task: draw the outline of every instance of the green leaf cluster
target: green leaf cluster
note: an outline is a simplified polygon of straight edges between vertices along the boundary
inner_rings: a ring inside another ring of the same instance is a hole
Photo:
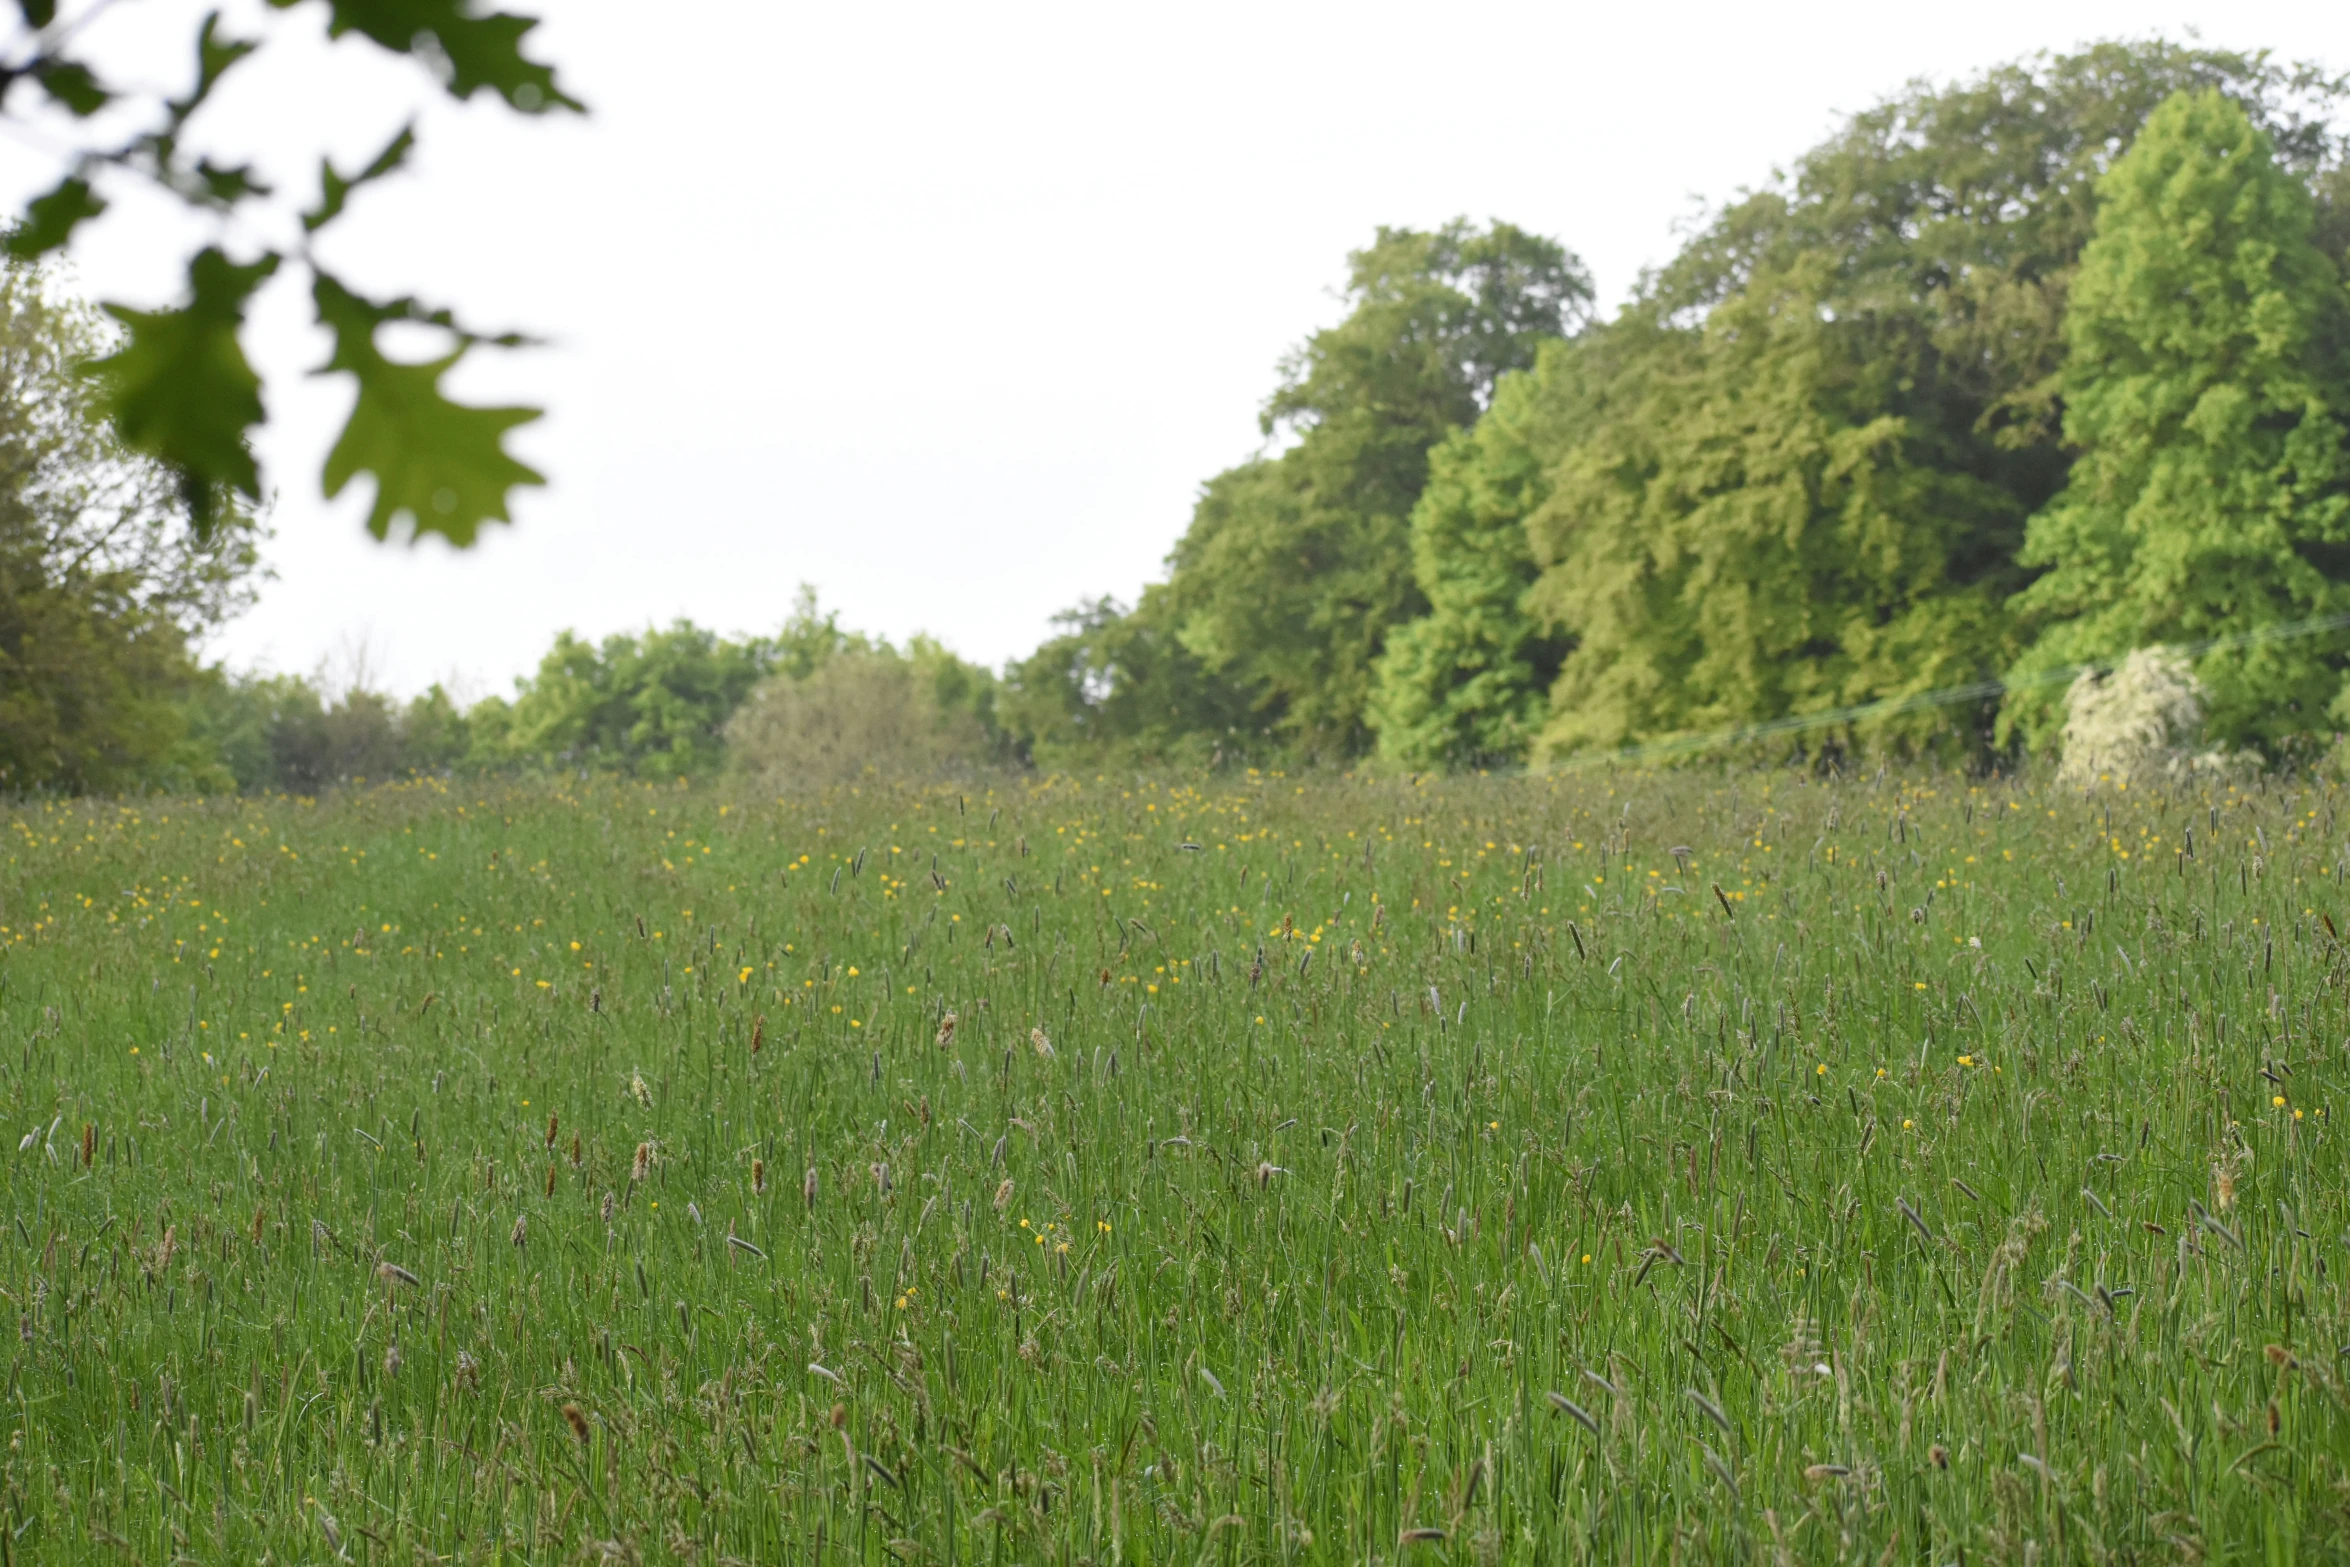
[[[127,182],[158,189],[190,208],[221,237],[189,257],[184,300],[161,310],[107,305],[125,331],[120,346],[89,366],[122,440],[175,473],[199,531],[262,499],[262,479],[250,438],[267,417],[263,381],[244,351],[244,327],[254,296],[288,263],[310,273],[316,318],[336,345],[321,373],[349,376],[355,401],[321,474],[329,499],[362,474],[373,482],[369,530],[382,539],[404,521],[409,538],[435,533],[459,548],[472,544],[485,523],[509,521],[512,491],[544,481],[504,447],[508,431],[538,416],[534,409],[470,406],[445,394],[442,377],[479,342],[520,346],[516,333],[484,334],[410,299],[373,300],[325,265],[311,242],[342,215],[355,192],[402,169],[416,141],[404,128],[359,172],[346,175],[322,159],[319,195],[299,216],[300,242],[229,253],[230,237],[270,227],[251,222],[277,195],[244,166],[223,165],[190,146],[192,118],[262,41],[230,36],[215,12],[197,27],[192,84],[178,97],[109,85],[76,50],[79,28],[59,24],[49,0],[18,0],[31,39],[20,64],[0,67],[0,114],[20,81],[80,120],[127,101],[147,109],[149,124],[121,141],[92,138],[70,149],[59,182],[31,200],[5,242],[10,256],[30,261],[67,248],[80,225],[102,218],[111,204],[99,187]],[[464,100],[485,89],[522,114],[581,109],[548,66],[523,52],[534,19],[457,0],[269,0],[269,10],[323,9],[330,37],[356,36],[425,65],[448,95]],[[395,320],[433,327],[449,340],[448,352],[417,364],[394,359],[379,349],[377,329]]]

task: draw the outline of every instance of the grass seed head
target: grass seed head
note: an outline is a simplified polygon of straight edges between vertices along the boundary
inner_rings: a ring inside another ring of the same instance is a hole
[[[558,1116],[551,1112],[548,1118],[544,1144],[550,1149],[554,1147],[558,1132]]]
[[[993,1206],[999,1214],[1005,1212],[1015,1192],[1015,1183],[1012,1178],[1007,1177],[998,1184],[993,1197]]]
[[[576,1403],[565,1402],[561,1407],[562,1416],[583,1448],[589,1444],[590,1432],[587,1418]]]
[[[650,1142],[640,1142],[636,1147],[631,1166],[631,1182],[640,1183],[645,1180],[649,1172],[652,1155]]]
[[[763,1195],[766,1188],[766,1172],[763,1159],[755,1158],[752,1162],[751,1176],[754,1195]]]
[[[814,1165],[809,1165],[805,1175],[803,1185],[803,1194],[805,1206],[811,1210],[815,1207],[819,1192],[819,1177],[817,1169]]]

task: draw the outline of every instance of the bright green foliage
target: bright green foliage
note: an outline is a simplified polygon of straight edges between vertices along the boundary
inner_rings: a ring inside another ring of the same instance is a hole
[[[372,301],[320,266],[311,248],[258,249],[244,262],[206,245],[187,264],[187,301],[164,311],[107,306],[129,329],[129,342],[99,366],[122,440],[176,472],[200,531],[233,509],[226,497],[260,500],[262,480],[249,439],[266,418],[261,382],[242,350],[245,313],[254,293],[287,260],[311,272],[316,319],[337,341],[328,370],[351,375],[358,391],[352,413],[322,470],[330,499],[358,472],[373,475],[376,492],[368,526],[381,539],[398,517],[464,548],[485,522],[507,521],[509,492],[543,480],[502,448],[504,432],[537,416],[535,409],[470,407],[443,396],[439,380],[464,352],[481,341],[520,347],[518,334],[477,334],[444,310],[426,310],[411,300]],[[220,164],[200,151],[190,123],[230,71],[262,45],[227,34],[217,12],[197,24],[193,80],[184,95],[117,90],[75,55],[79,23],[58,26],[51,0],[18,0],[18,9],[32,35],[23,58],[0,77],[0,99],[17,79],[36,82],[51,103],[82,119],[129,99],[152,113],[153,124],[123,140],[91,139],[69,151],[70,168],[52,188],[33,198],[6,243],[11,256],[31,260],[67,246],[78,228],[109,210],[100,182],[157,186],[222,233],[268,231],[267,221],[296,215],[270,206],[276,194],[248,166]],[[551,68],[522,53],[534,19],[453,0],[320,0],[330,38],[353,34],[424,64],[458,100],[487,89],[521,114],[582,109],[558,84]],[[370,165],[348,177],[322,161],[319,198],[299,215],[304,234],[315,233],[340,217],[355,189],[401,169],[415,139],[402,129]],[[436,327],[452,342],[449,354],[422,365],[392,360],[375,349],[374,328],[392,319]],[[272,11],[292,10],[305,0],[268,0]]]
[[[804,679],[837,653],[865,648],[873,642],[866,635],[842,629],[837,611],[822,610],[816,588],[803,582],[795,592],[792,610],[781,628],[767,642],[767,657],[776,673]]]
[[[2020,530],[2021,505],[1929,439],[1942,432],[1901,416],[1900,359],[1877,353],[1866,327],[1821,318],[1816,269],[1800,265],[1792,276],[1761,277],[1713,311],[1701,332],[1687,334],[1631,322],[1614,330],[1625,360],[1614,367],[1597,420],[1553,469],[1551,496],[1529,521],[1539,545],[1554,561],[1536,593],[1543,614],[1576,630],[1579,645],[1563,664],[1542,746],[1553,754],[1946,686],[1977,675],[2001,643],[2000,603],[2015,581],[2009,546]]]
[[[1147,596],[1137,615],[1233,692],[1253,728],[1307,753],[1344,757],[1364,750],[1377,660],[1389,631],[1425,608],[1412,574],[1408,519],[1426,478],[1429,449],[1480,413],[1501,374],[1530,366],[1539,343],[1562,332],[1590,298],[1581,264],[1557,244],[1498,222],[1481,231],[1461,222],[1433,232],[1382,229],[1371,247],[1352,256],[1349,315],[1312,337],[1283,365],[1283,381],[1262,414],[1265,433],[1292,432],[1295,444],[1220,474],[1205,485],[1191,525],[1170,556],[1168,583]]]
[[[1651,1567],[2336,1564],[2350,1555],[2350,1404],[2343,1396],[2350,1008],[2329,903],[2350,792],[2310,781],[2123,792],[1810,771],[1451,780],[1141,777],[1083,776],[774,795],[614,778],[409,783],[318,801],[40,802],[0,811],[0,969],[10,1023],[0,1249],[13,1347],[8,1552],[15,1563],[760,1567]]]
[[[1427,483],[1410,517],[1414,578],[1429,607],[1424,615],[1391,632],[1379,661],[1379,686],[1369,713],[1383,759],[1414,768],[1477,766],[1523,760],[1548,713],[1548,690],[1567,647],[1540,626],[1526,602],[1537,575],[1524,524],[1549,493],[1543,458],[1572,439],[1557,427],[1561,411],[1582,401],[1561,388],[1578,381],[1578,345],[1562,341],[1545,344],[1535,370],[1502,378],[1489,408],[1472,428],[1456,431],[1430,453]]]
[[[200,782],[212,776],[201,748],[189,750],[178,700],[197,683],[187,644],[246,604],[256,568],[255,525],[249,513],[228,505],[200,535],[171,472],[126,450],[110,429],[79,366],[108,335],[94,313],[61,297],[39,271],[12,263],[0,271],[0,791],[117,789],[149,782]]]
[[[731,640],[681,620],[666,629],[650,629],[641,636],[613,635],[595,645],[564,631],[531,676],[520,682],[503,740],[513,758],[563,766],[619,769],[654,778],[711,773],[722,763],[724,726],[753,689],[773,671],[773,649],[760,639]]]
[[[641,634],[608,636],[599,645],[563,632],[510,704],[491,698],[465,713],[470,764],[618,770],[649,778],[710,775],[724,765],[727,727],[762,683],[807,681],[840,656],[852,654],[888,662],[920,685],[931,710],[981,738],[974,749],[991,756],[998,744],[994,678],[927,637],[917,636],[901,651],[885,640],[842,630],[836,612],[821,611],[812,589],[801,587],[785,625],[774,635],[726,638],[685,621]]]
[[[1557,685],[1542,748],[1552,755],[1779,717],[1983,680],[2008,666],[2016,646],[2004,603],[2026,580],[2016,562],[2024,521],[2062,486],[2069,456],[2056,426],[2065,298],[2095,215],[2097,177],[2157,105],[2178,89],[2217,85],[2248,100],[2308,172],[2331,156],[2331,133],[2296,116],[2325,86],[2241,56],[2152,44],[2110,46],[2000,69],[1953,89],[1918,88],[1867,113],[1800,162],[1790,181],[1727,208],[1614,324],[1599,412],[1555,460],[1549,498],[1529,522],[1536,553],[1551,562],[1533,602],[1578,638]],[[1965,709],[1888,719],[1840,742],[1978,749],[1980,713]]]
[[[2101,183],[2096,234],[2084,253],[2066,321],[2065,433],[2082,451],[2064,491],[2031,522],[2023,560],[2048,571],[2016,600],[2018,610],[2039,633],[2018,674],[2118,656],[2142,645],[2208,639],[2350,609],[2350,455],[2344,448],[2350,409],[2350,321],[2339,264],[2311,242],[2316,216],[2309,189],[2278,163],[2272,143],[2231,99],[2210,90],[2172,97]],[[2219,649],[2200,660],[2210,736],[2225,743],[2271,745],[2314,728],[2341,686],[2343,638],[2333,635]],[[2001,720],[2044,744],[2062,717],[2054,686],[2015,696]]]

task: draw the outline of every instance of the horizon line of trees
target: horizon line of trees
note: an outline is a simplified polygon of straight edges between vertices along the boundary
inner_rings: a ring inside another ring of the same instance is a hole
[[[1263,415],[1267,452],[1208,481],[1166,573],[1129,606],[1103,598],[1062,616],[1060,634],[1009,672],[1007,698],[1038,755],[1208,756],[1266,749],[1416,768],[1532,764],[2045,671],[2342,612],[2350,595],[2350,172],[2337,116],[2350,83],[2312,67],[2152,39],[2034,57],[1955,84],[1916,83],[1857,116],[1767,184],[1723,206],[1604,320],[1573,254],[1505,224],[1385,231],[1354,259],[1350,314],[1290,357]],[[2211,739],[2278,757],[2350,722],[2350,633],[2217,649],[2197,661]],[[1836,726],[1808,744],[1983,762],[2056,745],[2064,693],[2046,684],[1977,703]]]
[[[2208,738],[2223,749],[2286,757],[2350,721],[2350,631],[2248,643],[2240,632],[2350,612],[2350,147],[2336,121],[2350,80],[2250,55],[2148,40],[2035,57],[1953,84],[1916,83],[1857,116],[1766,184],[1722,206],[1610,316],[1595,311],[1590,275],[1564,244],[1502,222],[1381,231],[1351,259],[1346,314],[1288,355],[1261,413],[1263,451],[1206,481],[1161,582],[1071,608],[1041,648],[993,673],[920,636],[901,646],[843,629],[806,588],[775,634],[725,638],[686,622],[591,643],[566,631],[514,693],[462,706],[439,687],[403,704],[365,687],[200,668],[189,647],[250,601],[264,530],[248,512],[195,531],[169,477],[113,440],[76,369],[106,347],[104,323],[21,266],[0,284],[0,790],[287,789],[421,771],[561,766],[700,776],[728,767],[785,787],[889,769],[1293,759],[1425,769],[1524,765],[2117,658],[2140,646],[2227,640],[2194,667]],[[2062,690],[2020,680],[2004,698],[1829,727],[1805,744],[1984,764],[2060,745]]]

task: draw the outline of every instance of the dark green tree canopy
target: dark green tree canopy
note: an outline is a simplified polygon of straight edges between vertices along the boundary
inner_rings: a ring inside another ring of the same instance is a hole
[[[1285,426],[1299,430],[1367,414],[1404,424],[1468,425],[1489,402],[1500,376],[1531,367],[1542,342],[1564,335],[1583,322],[1592,302],[1592,284],[1580,261],[1556,242],[1498,221],[1481,230],[1457,221],[1433,232],[1381,227],[1372,246],[1350,256],[1349,314],[1339,323],[1314,334],[1281,364],[1282,381],[1261,415],[1268,436]]]

